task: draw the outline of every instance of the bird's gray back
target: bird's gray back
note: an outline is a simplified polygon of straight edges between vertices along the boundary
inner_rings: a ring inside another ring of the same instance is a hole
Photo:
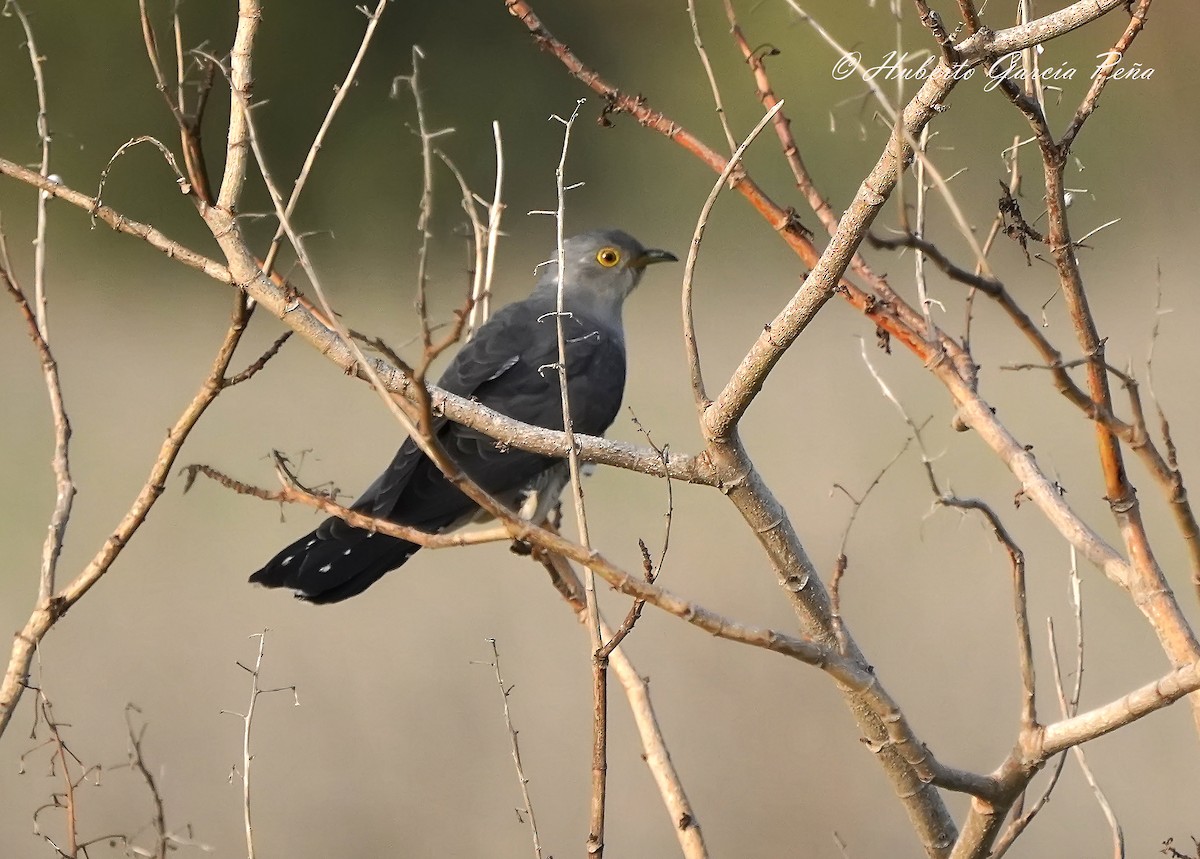
[[[554,300],[539,294],[501,309],[459,352],[440,378],[440,387],[522,422],[554,430],[564,430],[557,364],[558,348]],[[570,413],[575,433],[602,435],[619,413],[626,377],[625,349],[619,328],[592,313],[571,311],[563,320]],[[354,507],[399,523],[421,527],[473,509],[473,503],[445,481],[434,463],[424,456],[411,438],[402,445],[391,465],[357,502]],[[498,494],[531,480],[554,464],[555,459],[504,445],[482,433],[443,418],[436,436],[455,463],[485,491]]]

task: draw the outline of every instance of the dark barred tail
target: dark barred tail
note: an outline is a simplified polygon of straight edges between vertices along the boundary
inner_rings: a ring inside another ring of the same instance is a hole
[[[421,547],[417,544],[385,535],[347,527],[336,528],[338,535],[320,536],[330,530],[324,525],[282,550],[261,569],[249,577],[249,581],[270,588],[290,588],[298,599],[317,604],[338,602],[361,593],[386,573],[402,565]]]

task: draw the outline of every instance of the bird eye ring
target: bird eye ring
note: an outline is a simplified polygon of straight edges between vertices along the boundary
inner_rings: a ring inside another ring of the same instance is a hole
[[[597,252],[596,259],[599,264],[607,268],[615,266],[620,261],[621,256],[618,250],[612,247],[606,247]]]

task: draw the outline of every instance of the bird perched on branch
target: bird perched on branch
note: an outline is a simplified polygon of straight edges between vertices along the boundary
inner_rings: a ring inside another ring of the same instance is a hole
[[[624,391],[626,367],[622,306],[650,264],[678,259],[666,250],[647,249],[625,232],[600,229],[564,241],[563,321],[570,416],[574,432],[600,436],[616,418]],[[525,423],[560,431],[564,428],[558,368],[557,308],[559,277],[557,259],[545,267],[530,297],[500,309],[457,354],[437,384],[442,388]],[[335,603],[361,593],[386,573],[404,564],[420,547],[415,543],[357,528],[334,516],[277,554],[249,580],[265,586],[292,588],[298,598],[315,603]],[[411,437],[404,442],[388,467],[350,508],[357,512],[433,533],[453,530],[480,514],[480,507],[445,478]],[[566,461],[504,446],[484,434],[441,417],[434,425],[435,436],[460,469],[485,491],[514,509],[536,496],[537,514],[547,514],[570,479]]]

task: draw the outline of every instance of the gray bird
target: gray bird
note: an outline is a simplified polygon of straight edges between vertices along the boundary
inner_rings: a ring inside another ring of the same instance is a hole
[[[627,370],[621,308],[649,264],[678,259],[668,251],[645,248],[626,232],[600,229],[565,240],[564,329],[571,419],[574,432],[601,436],[616,418],[622,398]],[[559,277],[557,262],[546,265],[530,297],[500,309],[457,354],[437,384],[442,388],[525,423],[560,431],[564,429],[559,381],[556,315]],[[315,603],[337,602],[359,594],[388,572],[404,564],[420,547],[415,543],[353,527],[334,516],[277,554],[248,580],[265,586],[292,588],[298,598]],[[480,508],[443,477],[436,466],[410,437],[403,443],[391,463],[352,506],[355,511],[433,533],[452,530],[480,516]],[[532,501],[537,507],[530,517],[547,514],[569,479],[565,461],[497,444],[492,438],[444,418],[434,424],[437,438],[457,465],[484,490],[513,509]]]

